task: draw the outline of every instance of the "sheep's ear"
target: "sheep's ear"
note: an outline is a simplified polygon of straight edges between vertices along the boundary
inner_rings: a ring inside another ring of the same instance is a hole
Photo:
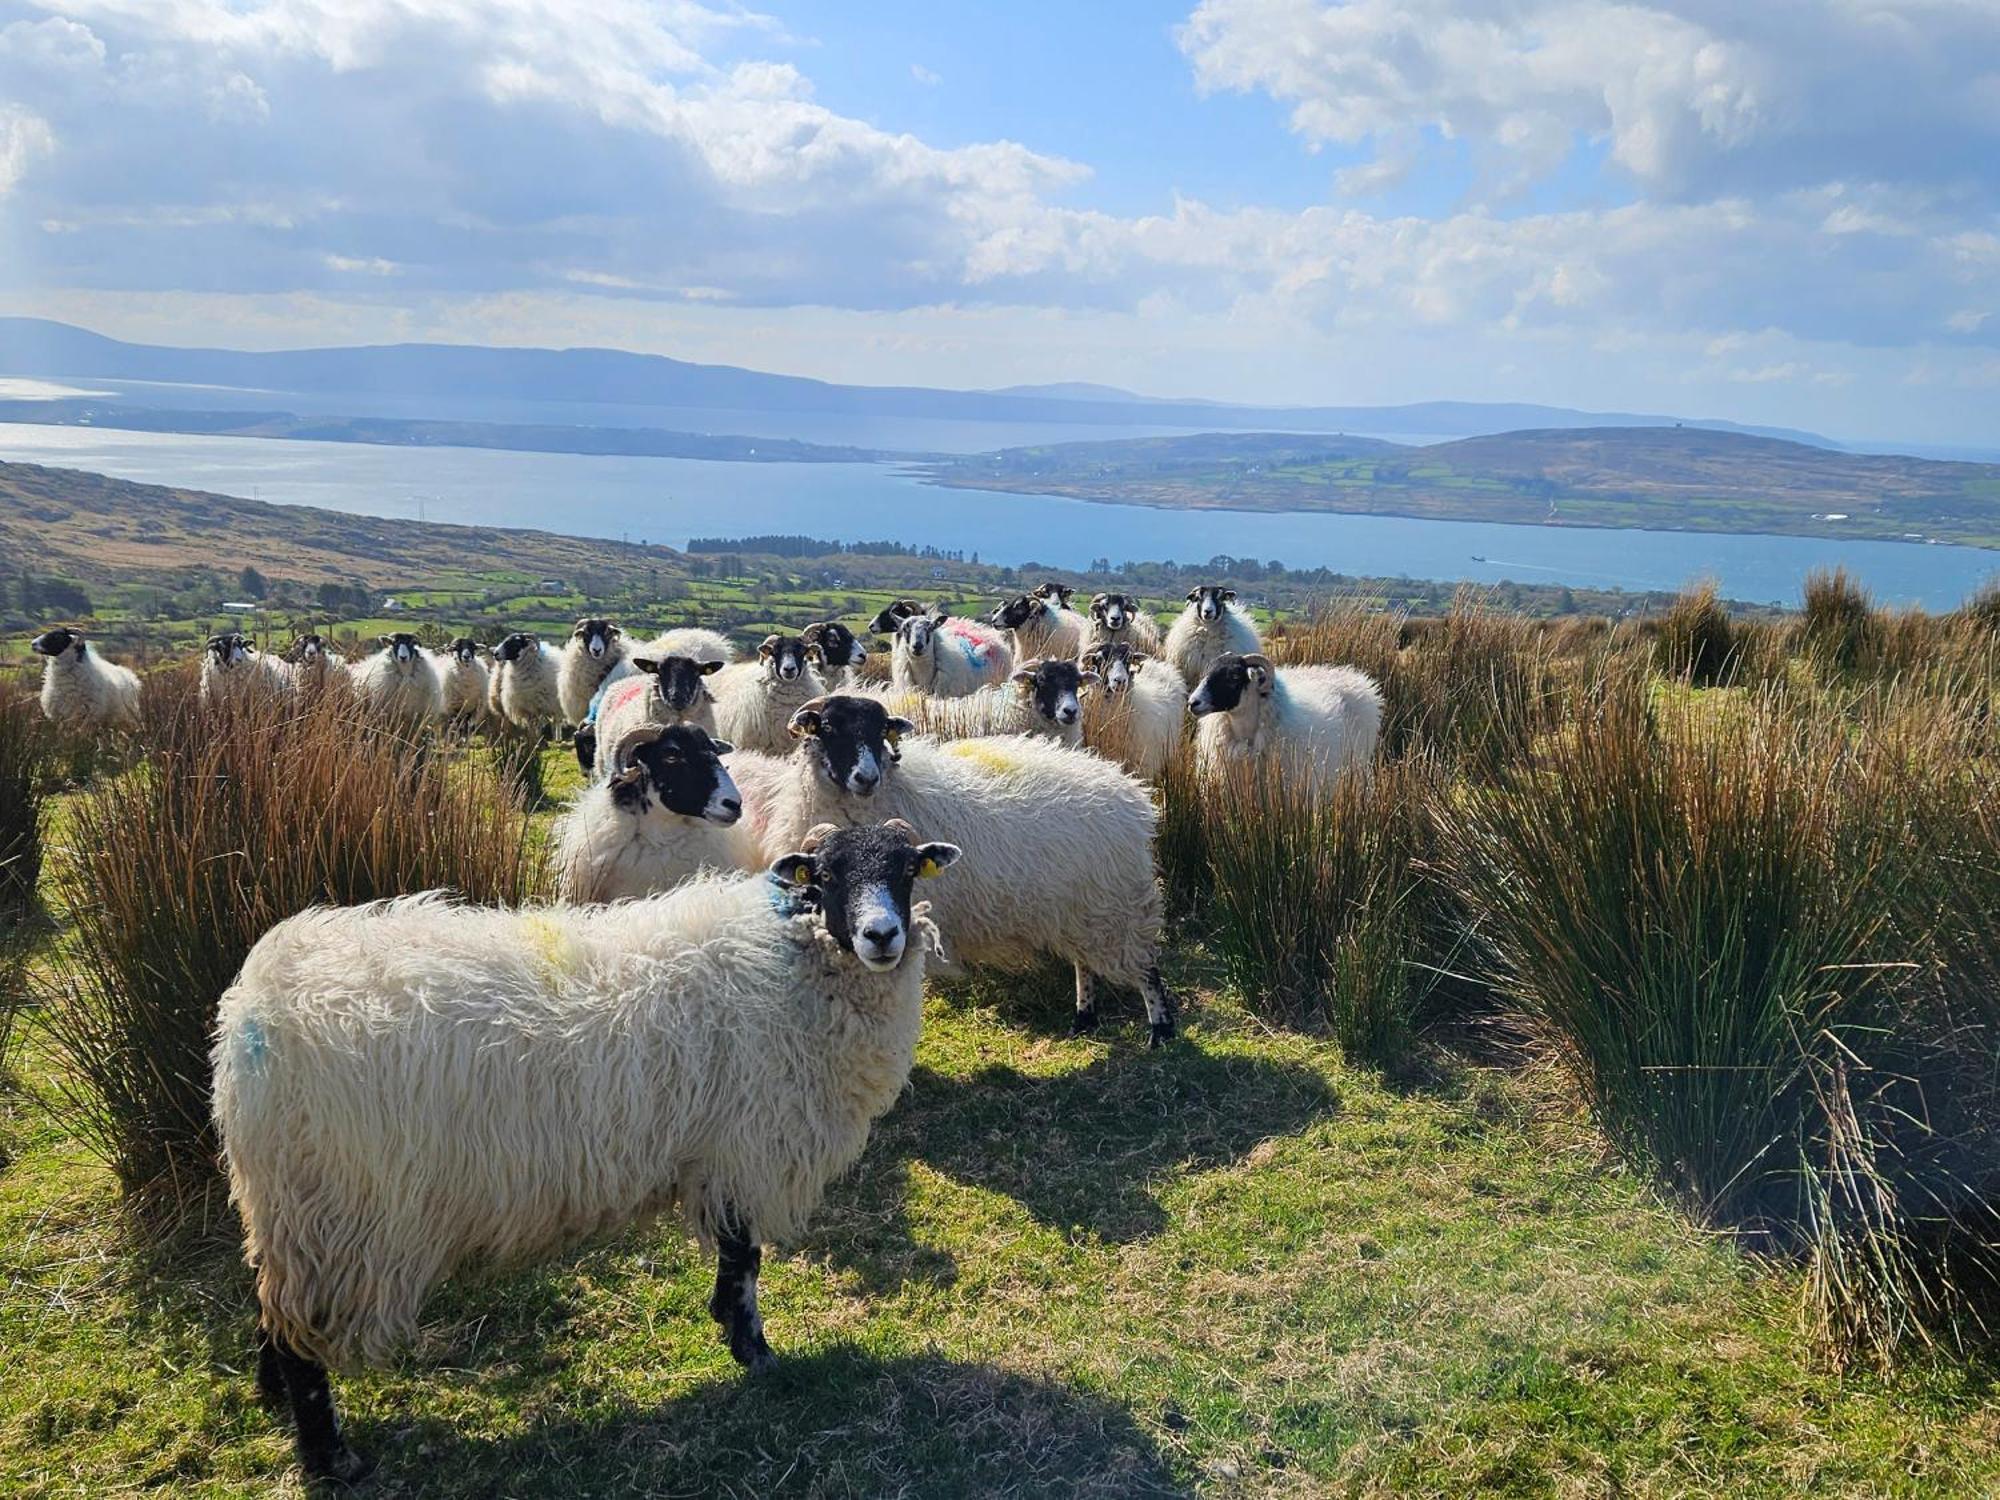
[[[621,637],[624,633],[621,627],[615,624],[609,624],[607,627],[607,634],[612,637]]]
[[[768,659],[775,654],[776,649],[782,638],[778,633],[768,634],[760,644],[758,654],[760,659]]]
[[[815,737],[820,733],[822,722],[820,710],[817,704],[824,700],[815,700],[796,711],[789,721],[788,727],[793,736],[799,738]]]
[[[1010,680],[1015,683],[1024,687],[1032,685],[1036,680],[1035,662],[1023,666],[1012,673]]]
[[[391,635],[386,634],[378,636],[378,642],[383,646],[392,646],[395,642],[395,638]]]
[[[587,618],[579,618],[574,625],[572,633],[573,638],[582,638],[586,633],[589,622]]]
[[[1262,684],[1270,681],[1275,672],[1274,665],[1268,657],[1260,653],[1250,653],[1243,657],[1244,664],[1253,680]]]
[[[817,860],[811,852],[798,851],[781,856],[769,866],[769,876],[780,884],[796,888],[806,888],[813,884],[817,875]]]
[[[827,660],[824,648],[819,640],[808,636],[806,640],[805,653],[807,660],[823,666],[827,664]]]
[[[734,752],[736,747],[733,743],[713,738],[710,743],[712,751],[718,756],[725,756]]]
[[[1103,654],[1101,650],[1094,649],[1085,653],[1079,660],[1079,667],[1085,670],[1092,670],[1103,665]]]
[[[631,664],[637,672],[644,674],[653,674],[657,672],[659,663],[655,658],[631,658]]]
[[[1225,601],[1234,601],[1237,597],[1237,591],[1230,589],[1225,589],[1222,596]]]
[[[916,725],[909,719],[898,716],[890,716],[885,723],[885,740],[894,757],[900,759],[898,749],[902,736],[916,732]]]
[[[1186,596],[1187,602],[1196,602],[1201,591],[1199,587],[1189,590]]]
[[[1129,651],[1127,657],[1128,665],[1132,670],[1136,671],[1145,663],[1153,659],[1150,654],[1138,651]]]
[[[959,859],[962,851],[958,846],[948,843],[934,842],[918,846],[915,851],[918,857],[916,873],[919,878],[933,878]]]
[[[1079,682],[1085,684],[1098,684],[1102,682],[1102,674],[1094,669],[1084,669],[1079,672]]]
[[[696,663],[697,671],[704,676],[712,675],[722,669],[725,664],[722,660],[709,660]]]
[[[608,785],[614,794],[644,781],[648,773],[644,765],[631,765],[615,772],[608,779]]]

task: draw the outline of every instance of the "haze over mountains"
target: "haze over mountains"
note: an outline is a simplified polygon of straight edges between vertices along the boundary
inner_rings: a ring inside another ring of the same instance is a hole
[[[1204,400],[1145,397],[1107,386],[1076,382],[981,391],[895,386],[856,386],[608,349],[547,349],[418,344],[255,352],[132,344],[42,318],[0,318],[0,374],[224,388],[265,397],[248,405],[269,410],[271,394],[451,396],[461,407],[471,397],[517,406],[522,401],[902,418],[975,422],[1238,431],[1364,432],[1419,441],[1533,428],[1694,426],[1777,437],[1824,447],[1840,446],[1820,434],[1658,414],[1584,411],[1533,404],[1441,401],[1389,406],[1251,406]]]

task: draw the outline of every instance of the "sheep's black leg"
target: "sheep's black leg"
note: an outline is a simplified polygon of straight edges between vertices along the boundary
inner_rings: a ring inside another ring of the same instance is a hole
[[[761,1247],[755,1242],[737,1214],[728,1214],[718,1235],[718,1264],[715,1288],[709,1305],[712,1318],[723,1327],[733,1357],[754,1375],[774,1368],[776,1358],[765,1340],[758,1304],[757,1282],[761,1264]]]
[[[1098,1029],[1098,1017],[1095,1005],[1093,977],[1081,964],[1075,966],[1075,1011],[1072,1026],[1072,1036],[1088,1034]]]
[[[1157,1048],[1172,1040],[1176,1032],[1175,1018],[1176,1010],[1172,995],[1164,986],[1157,965],[1147,969],[1142,981],[1142,986],[1149,1023],[1149,1047]]]
[[[291,1401],[299,1459],[308,1476],[352,1484],[371,1472],[374,1464],[351,1448],[343,1437],[324,1365],[300,1355],[275,1337],[270,1343],[273,1359]]]
[[[255,1344],[257,1356],[256,1385],[261,1398],[273,1406],[287,1400],[288,1393],[273,1339],[259,1323],[255,1333]]]

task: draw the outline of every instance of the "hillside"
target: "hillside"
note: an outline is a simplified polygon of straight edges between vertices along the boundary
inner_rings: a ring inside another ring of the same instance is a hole
[[[1230,434],[1017,448],[929,464],[927,478],[940,485],[1064,495],[1087,500],[1175,508],[1397,514],[1451,520],[1945,541],[2000,548],[2000,466],[1849,453],[1766,437],[1690,427],[1527,430],[1414,448],[1354,439],[1313,442],[1288,433]]]
[[[1518,403],[1438,402],[1376,406],[1250,406],[1200,400],[1162,400],[1075,382],[994,392],[899,386],[860,386],[609,349],[534,349],[425,344],[254,352],[131,344],[46,319],[0,318],[0,374],[145,381],[229,388],[251,406],[269,406],[272,393],[298,392],[534,400],[972,421],[1217,429],[1472,435],[1525,427],[1671,425],[1675,416],[1593,412]],[[1816,435],[1780,429],[1748,429],[1718,419],[1704,425],[1824,443]]]

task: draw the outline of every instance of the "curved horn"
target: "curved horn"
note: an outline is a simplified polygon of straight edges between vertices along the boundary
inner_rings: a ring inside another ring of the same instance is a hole
[[[628,769],[632,755],[640,745],[656,741],[667,726],[649,723],[632,726],[624,731],[611,748],[609,764],[614,774]]]
[[[917,832],[913,825],[903,818],[891,818],[884,821],[882,827],[896,831],[902,835],[907,843],[914,845],[918,840]]]
[[[1272,672],[1276,670],[1272,661],[1267,655],[1260,653],[1249,653],[1244,655],[1243,660],[1247,667],[1259,668],[1268,672]]]
[[[811,828],[806,834],[801,846],[803,851],[809,853],[814,851],[831,835],[839,831],[839,825],[831,823],[821,823]]]

